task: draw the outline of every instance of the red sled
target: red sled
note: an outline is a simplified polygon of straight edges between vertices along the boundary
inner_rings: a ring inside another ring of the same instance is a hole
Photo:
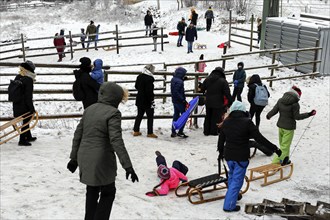
[[[179,35],[178,31],[174,32],[169,32],[169,35],[174,36],[178,36]]]
[[[217,46],[219,48],[224,48],[225,44],[226,43],[222,43]]]

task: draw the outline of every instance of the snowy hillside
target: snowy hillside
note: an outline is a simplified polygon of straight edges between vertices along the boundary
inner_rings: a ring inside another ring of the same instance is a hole
[[[18,138],[0,146],[0,219],[52,219],[83,219],[85,203],[85,186],[79,182],[78,172],[71,174],[66,168],[71,149],[72,139],[77,120],[57,120],[41,121],[32,132],[39,139],[30,147],[17,146]],[[189,166],[188,178],[193,179],[217,172],[217,137],[204,136],[202,126],[203,120],[199,119],[199,129],[185,129],[188,139],[170,138],[171,120],[154,120],[154,129],[159,139],[150,139],[146,137],[146,121],[142,120],[141,129],[143,135],[139,137],[132,137],[133,121],[123,121],[123,138],[140,182],[133,183],[125,179],[125,172],[118,163],[118,174],[116,182],[117,192],[111,215],[112,219],[271,219],[281,219],[276,216],[257,217],[245,214],[243,209],[237,213],[226,213],[222,211],[223,200],[193,206],[186,198],[177,198],[173,191],[167,197],[146,197],[145,192],[150,191],[159,181],[156,175],[155,150],[161,151],[170,164],[177,159]],[[274,82],[274,87],[270,89],[271,97],[262,115],[260,130],[271,142],[278,145],[277,116],[269,120],[265,120],[265,114],[270,111],[277,101],[292,85],[296,85],[302,89],[301,112],[308,112],[315,108],[317,112],[315,117],[297,122],[297,127],[291,148],[294,173],[290,179],[267,187],[261,187],[262,180],[251,182],[249,190],[238,204],[243,208],[244,204],[261,202],[265,198],[276,201],[286,198],[298,201],[307,201],[315,205],[316,201],[330,202],[330,131],[329,127],[330,121],[329,109],[330,103],[330,77],[319,77],[314,79],[307,78]],[[115,24],[119,24],[120,30],[134,30],[144,28],[143,16],[147,8],[157,6],[156,1],[147,1],[126,8],[101,10],[102,4],[91,10],[87,2],[80,2],[49,9],[29,9],[18,12],[1,12],[1,40],[18,38],[20,33],[24,33],[28,37],[51,36],[63,28],[68,32],[79,33],[81,27],[85,28],[91,19],[97,24],[101,24],[102,31],[114,30]],[[185,40],[183,48],[176,47],[177,37],[170,36],[167,41],[171,42],[164,46],[164,52],[151,52],[152,46],[128,48],[123,48],[118,56],[114,51],[95,50],[74,52],[74,60],[64,59],[62,64],[78,64],[80,57],[87,56],[94,60],[100,57],[107,65],[160,62],[173,63],[184,61],[196,61],[203,52],[205,59],[215,59],[221,56],[223,50],[215,47],[228,39],[227,26],[220,23],[221,17],[228,16],[225,12],[220,14],[210,32],[198,31],[198,42],[207,44],[207,50],[195,50],[193,54],[187,54]],[[166,1],[166,5],[161,2],[161,8],[157,22],[167,28],[166,32],[175,31],[177,22],[182,17],[188,17],[190,9],[184,8],[176,12],[176,1]],[[35,108],[42,114],[51,114],[82,113],[81,102],[64,103],[54,102],[35,102]],[[256,55],[239,57],[227,62],[226,69],[234,69],[239,61],[243,61],[246,67],[270,64],[270,59]],[[156,100],[156,115],[173,115],[172,100],[168,98],[166,103]],[[250,168],[270,163],[272,158],[259,153],[250,161]],[[124,116],[136,115],[136,107],[134,101],[130,101],[118,107]],[[57,56],[30,58],[34,63],[57,63]],[[0,103],[0,116],[12,116],[11,103]],[[248,48],[234,43],[227,53],[247,52]],[[289,69],[282,69],[274,73],[280,77],[301,74]],[[258,74],[262,76],[269,76],[269,69],[260,69],[253,71],[247,71],[247,75]],[[206,72],[210,72],[222,63],[207,63]],[[109,80],[135,79],[135,77],[115,76]],[[14,68],[0,68],[0,73],[18,71]],[[244,104],[248,105],[247,98],[247,87],[242,94]],[[51,46],[53,42],[45,41],[40,44],[30,46]],[[1,83],[7,83],[11,77],[1,77]],[[198,25],[205,26],[205,20],[200,17]],[[186,89],[192,88],[194,82],[187,82]],[[36,72],[56,71],[38,68]],[[207,8],[197,8],[197,12],[203,13]],[[45,85],[36,85],[35,89],[45,88]],[[142,67],[126,68],[132,70],[141,70]],[[193,72],[193,65],[184,67]],[[156,69],[162,69],[162,65],[156,65]],[[10,61],[21,62],[18,58]],[[151,42],[150,38],[141,42]],[[232,81],[231,75],[226,80]],[[132,84],[126,86],[132,89]]]

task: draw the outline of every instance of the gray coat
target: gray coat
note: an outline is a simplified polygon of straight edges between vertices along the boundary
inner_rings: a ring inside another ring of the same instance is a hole
[[[98,101],[85,110],[82,118],[75,131],[72,146],[73,147],[69,158],[77,160],[80,171],[80,181],[85,184],[91,186],[100,186],[107,185],[114,182],[117,174],[117,167],[115,151],[123,168],[133,167],[122,138],[121,119],[121,113],[117,108],[123,97],[123,92],[122,88],[114,83],[106,82],[101,87],[99,92]]]
[[[293,91],[289,91],[289,92],[284,93],[283,97],[279,99],[275,106],[273,108],[267,115],[268,119],[275,115],[279,112],[280,115],[277,124],[278,127],[281,128],[288,130],[295,130],[296,128],[296,120],[301,120],[309,117],[308,113],[304,113],[300,114],[300,112],[299,97],[297,93]]]

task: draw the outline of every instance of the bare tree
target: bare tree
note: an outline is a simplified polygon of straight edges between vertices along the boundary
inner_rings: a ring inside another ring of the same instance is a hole
[[[227,10],[228,11],[232,9],[234,5],[234,0],[225,0],[225,6]]]
[[[247,0],[236,0],[236,13],[239,15],[244,15],[246,13],[247,5]]]

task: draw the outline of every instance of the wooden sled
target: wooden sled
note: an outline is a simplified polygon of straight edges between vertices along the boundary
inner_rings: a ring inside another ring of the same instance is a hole
[[[205,44],[195,43],[194,45],[194,49],[207,49],[207,45]]]
[[[206,193],[213,192],[219,190],[226,189],[227,187],[227,178],[223,177],[217,173],[218,174],[214,174],[207,176],[203,177],[180,184],[175,190],[175,194],[179,197],[183,197],[188,196],[188,200],[193,204],[200,204],[213,201],[219,200],[225,198],[225,194],[214,196],[216,197],[208,198],[204,198],[203,194]],[[248,191],[249,185],[249,181],[247,177],[245,176],[246,185],[245,186],[244,190],[239,193],[243,194]],[[184,187],[188,187],[183,194],[179,192]]]
[[[24,133],[30,130],[35,127],[38,121],[38,113],[36,112],[32,114],[28,112],[0,126],[0,130],[1,134],[0,139],[0,145],[5,143],[19,135]],[[29,129],[22,131],[21,132],[21,128],[22,128],[30,124]],[[23,120],[29,118],[30,116],[30,120],[26,123],[23,124]],[[34,122],[31,124],[29,123]]]
[[[103,48],[103,50],[108,51],[116,50],[118,48],[114,47],[106,46],[101,48]]]
[[[264,178],[264,183],[261,184],[261,186],[265,186],[278,182],[285,180],[290,178],[293,172],[293,163],[290,163],[290,164],[282,166],[280,165],[282,164],[269,164],[253,168],[249,169],[250,173],[250,176],[249,181],[252,181]],[[275,179],[271,180],[270,180],[267,178],[273,176],[278,173],[279,173],[279,177]],[[290,168],[290,171],[288,175],[284,176],[284,169],[286,168]],[[252,175],[256,172],[260,174],[260,175],[255,177]]]

